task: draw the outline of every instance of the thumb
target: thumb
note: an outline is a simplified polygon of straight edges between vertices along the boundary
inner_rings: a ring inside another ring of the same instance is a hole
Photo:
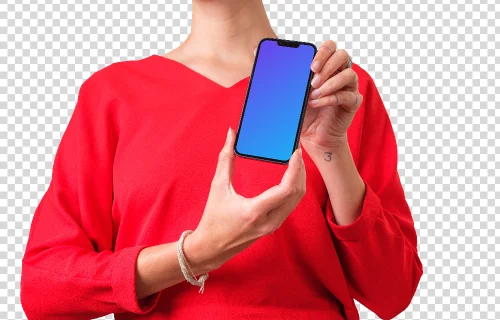
[[[232,179],[234,167],[234,159],[235,157],[233,147],[234,149],[234,133],[231,127],[229,127],[225,143],[223,149],[220,151],[215,175],[214,180],[217,184],[223,186],[230,187]]]
[[[256,54],[257,47],[255,47],[253,51],[254,57]]]

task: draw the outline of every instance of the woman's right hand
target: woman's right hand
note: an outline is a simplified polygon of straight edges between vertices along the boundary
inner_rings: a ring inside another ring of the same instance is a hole
[[[219,155],[219,159],[204,212],[199,224],[193,233],[187,236],[184,243],[184,252],[188,261],[199,266],[195,269],[206,272],[216,269],[261,237],[272,233],[278,228],[295,208],[306,192],[306,172],[300,147],[293,154],[281,182],[253,198],[247,198],[237,194],[232,185],[232,179],[235,155],[233,150],[235,137],[234,132],[230,127],[225,144]]]

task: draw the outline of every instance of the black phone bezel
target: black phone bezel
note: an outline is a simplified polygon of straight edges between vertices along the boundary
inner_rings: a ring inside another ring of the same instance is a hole
[[[249,83],[247,87],[245,99],[242,112],[240,118],[236,137],[234,145],[234,152],[240,157],[271,162],[281,164],[288,164],[289,161],[294,152],[297,148],[300,142],[300,135],[302,128],[307,102],[311,87],[311,80],[314,74],[313,70],[310,70],[306,91],[304,97],[302,108],[293,148],[289,160],[280,160],[271,158],[263,157],[241,153],[237,151],[237,146],[242,122],[245,112],[248,98],[254,74],[255,68],[257,63],[261,45],[265,41],[274,41],[281,45],[298,48],[302,44],[312,46],[314,50],[313,60],[317,53],[317,48],[313,43],[277,38],[267,38],[260,39],[256,52]]]

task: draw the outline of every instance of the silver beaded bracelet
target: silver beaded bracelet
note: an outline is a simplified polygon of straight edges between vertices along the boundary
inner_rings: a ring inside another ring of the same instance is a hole
[[[208,273],[205,273],[199,276],[197,280],[195,275],[192,271],[185,257],[183,250],[183,245],[185,237],[193,232],[192,230],[185,230],[182,234],[177,244],[177,254],[182,273],[187,281],[192,284],[200,287],[199,293],[203,293],[205,280],[208,278]]]

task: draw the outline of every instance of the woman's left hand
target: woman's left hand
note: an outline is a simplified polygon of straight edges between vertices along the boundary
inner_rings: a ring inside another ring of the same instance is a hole
[[[311,83],[311,89],[300,138],[302,144],[309,153],[316,150],[323,152],[326,150],[331,152],[338,146],[347,142],[346,133],[356,112],[363,101],[363,97],[358,90],[358,77],[355,71],[348,67],[350,58],[347,52],[342,49],[337,50],[335,42],[327,40],[319,47],[311,66],[311,70],[315,73]]]

